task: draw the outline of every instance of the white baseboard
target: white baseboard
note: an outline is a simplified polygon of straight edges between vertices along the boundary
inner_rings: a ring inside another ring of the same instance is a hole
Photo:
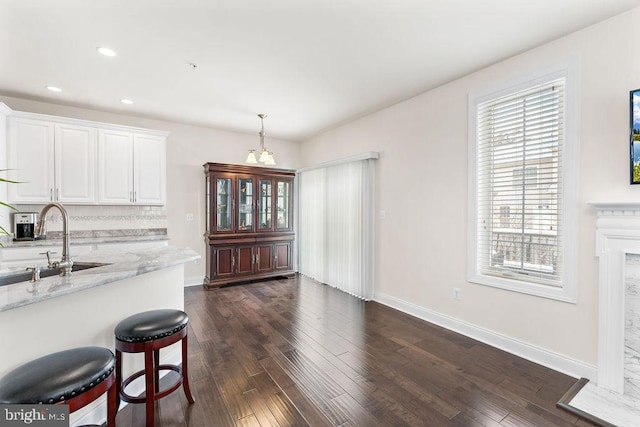
[[[106,397],[103,397],[95,407],[74,421],[72,413],[71,415],[71,426],[97,425],[101,425],[106,422],[107,414],[107,406]],[[174,350],[168,351],[161,357],[161,364],[168,364],[177,365],[181,364],[181,348],[177,348]],[[144,382],[137,379],[129,385],[126,390],[129,395],[136,396],[142,394],[144,391]],[[129,403],[121,401],[119,410],[121,410]],[[166,370],[160,371],[161,377],[163,377],[170,372]],[[181,392],[180,388],[174,392]]]
[[[386,294],[374,292],[374,300],[390,307],[474,339],[528,360],[577,378],[583,377],[594,380],[597,378],[597,367],[548,350],[475,325],[431,310]]]
[[[203,285],[204,278],[200,276],[191,276],[193,277],[189,277],[185,278],[184,283],[184,287],[199,286]]]

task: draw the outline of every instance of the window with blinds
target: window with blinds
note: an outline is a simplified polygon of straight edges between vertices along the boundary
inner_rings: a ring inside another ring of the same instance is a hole
[[[470,180],[470,230],[474,247],[470,248],[472,276],[470,281],[517,290],[521,288],[544,294],[541,288],[562,289],[565,284],[567,233],[566,205],[567,201],[566,171],[567,123],[567,75],[553,75],[530,84],[473,99],[471,107],[473,134],[470,144],[473,184]]]

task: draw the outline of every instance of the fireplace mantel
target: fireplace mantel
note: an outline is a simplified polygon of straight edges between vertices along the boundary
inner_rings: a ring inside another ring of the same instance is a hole
[[[599,273],[598,306],[599,310],[598,329],[598,365],[597,383],[598,387],[618,393],[624,394],[625,294],[625,258],[627,254],[640,254],[640,203],[618,202],[592,202],[588,204],[595,208],[598,216],[596,224],[596,255],[599,259]]]
[[[640,202],[588,202],[588,204],[592,206],[597,210],[599,215],[602,213],[604,215],[636,215],[640,214]]]

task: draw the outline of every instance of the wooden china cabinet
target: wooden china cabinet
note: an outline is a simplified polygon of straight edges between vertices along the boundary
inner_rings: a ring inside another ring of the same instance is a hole
[[[214,163],[203,164],[206,178],[206,224],[205,239],[207,251],[206,258],[206,275],[204,281],[205,288],[215,288],[232,283],[281,276],[290,276],[294,275],[292,257],[295,234],[293,230],[293,187],[295,171],[287,170]]]

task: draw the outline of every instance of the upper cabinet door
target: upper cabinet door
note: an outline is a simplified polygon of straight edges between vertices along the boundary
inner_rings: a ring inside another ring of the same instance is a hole
[[[55,179],[54,172],[54,124],[50,122],[29,119],[15,118],[9,118],[8,164],[9,172],[9,179],[21,182],[20,184],[8,185],[8,195],[10,203],[47,203],[54,200]]]
[[[99,202],[105,204],[128,204],[133,203],[133,134],[128,132],[105,130],[100,130],[98,139],[99,155],[99,173],[98,186]]]
[[[276,180],[276,201],[275,199],[276,207],[276,221],[275,226],[277,231],[291,230],[292,226],[292,199],[291,195],[292,189],[292,181],[288,180],[284,181]]]
[[[153,205],[163,205],[166,199],[165,194],[165,178],[166,174],[165,169],[165,138],[150,135],[134,134],[134,193],[133,197],[134,203],[138,204]]]
[[[55,200],[66,203],[77,203],[90,204],[96,201],[97,150],[97,132],[95,128],[56,123],[55,128]]]
[[[252,178],[248,177],[239,177],[237,180],[238,189],[237,218],[237,231],[242,232],[251,232],[255,231],[254,224],[254,205],[255,201],[254,192],[254,182]]]
[[[224,176],[216,176],[213,184],[215,185],[215,218],[213,230],[215,232],[231,232],[233,229],[232,219],[233,205],[233,193],[232,178]]]
[[[258,231],[269,231],[273,230],[272,212],[273,196],[273,183],[271,179],[260,178],[258,181]]]

